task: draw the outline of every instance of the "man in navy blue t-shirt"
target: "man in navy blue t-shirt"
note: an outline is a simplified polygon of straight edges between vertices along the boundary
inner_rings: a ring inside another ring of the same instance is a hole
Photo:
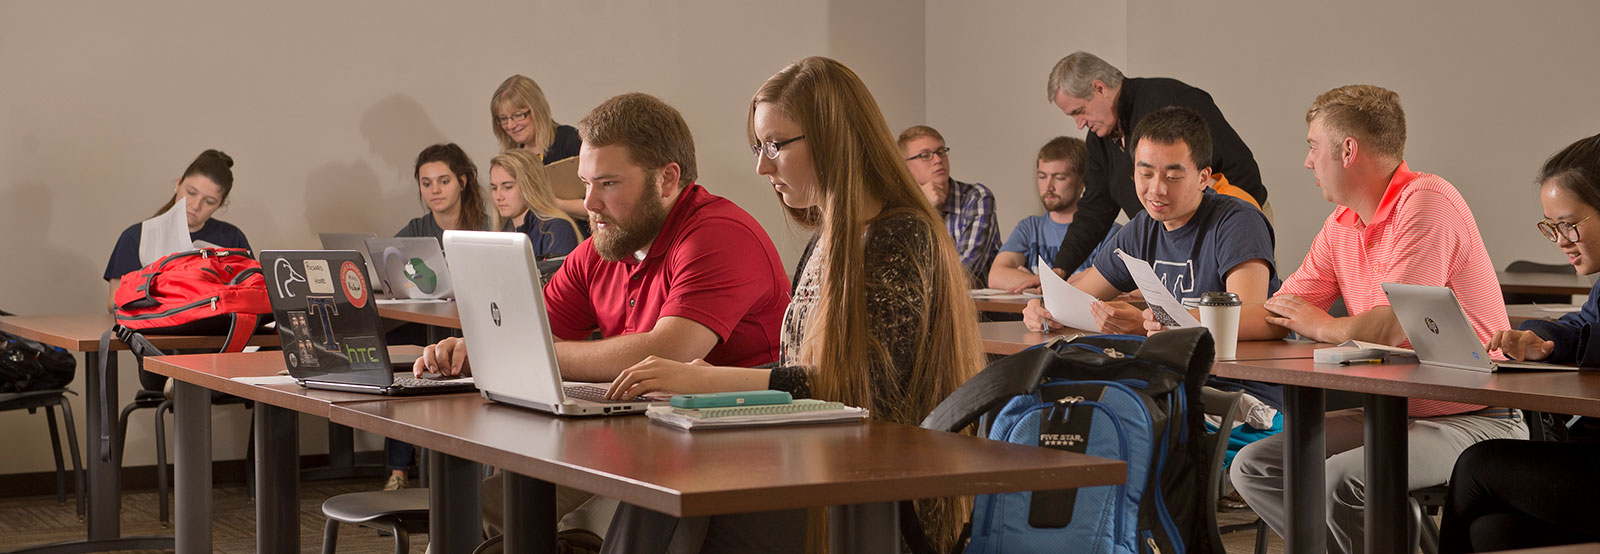
[[[1136,188],[1145,211],[1132,218],[1093,260],[1093,267],[1070,280],[1074,286],[1104,301],[1137,287],[1116,249],[1151,264],[1173,296],[1192,306],[1205,291],[1232,291],[1246,304],[1264,302],[1280,283],[1275,272],[1273,230],[1262,213],[1244,201],[1214,192],[1210,187],[1210,142],[1205,120],[1188,108],[1170,107],[1155,111],[1135,128],[1133,152]],[[1148,314],[1124,302],[1102,302],[1095,305],[1092,312],[1102,332],[1146,335]],[[1055,326],[1040,302],[1034,300],[1025,313],[1025,321],[1036,330],[1044,323]],[[1277,337],[1254,337],[1241,327],[1240,340]]]
[[[1244,304],[1262,304],[1281,284],[1275,273],[1273,229],[1263,214],[1245,201],[1210,189],[1210,135],[1204,118],[1189,108],[1169,107],[1155,111],[1137,124],[1133,139],[1134,182],[1145,211],[1133,217],[1093,259],[1093,267],[1070,280],[1074,286],[1101,300],[1090,309],[1102,332],[1144,335],[1161,328],[1147,309],[1142,311],[1125,302],[1106,301],[1138,288],[1116,249],[1151,264],[1169,292],[1187,306],[1193,306],[1204,292],[1225,291],[1236,293]],[[1212,377],[1207,384],[1225,390],[1243,390],[1274,410],[1282,409],[1281,386]],[[1029,328],[1059,327],[1036,299],[1027,308],[1023,317]],[[1239,340],[1281,339],[1264,324],[1240,326]],[[1268,434],[1277,431],[1276,419],[1268,415],[1259,427]]]

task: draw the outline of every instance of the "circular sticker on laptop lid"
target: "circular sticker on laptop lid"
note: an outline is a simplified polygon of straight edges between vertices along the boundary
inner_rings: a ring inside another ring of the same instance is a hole
[[[340,268],[340,276],[341,288],[352,306],[359,309],[364,307],[369,299],[369,295],[364,282],[361,269],[354,262],[344,261]]]

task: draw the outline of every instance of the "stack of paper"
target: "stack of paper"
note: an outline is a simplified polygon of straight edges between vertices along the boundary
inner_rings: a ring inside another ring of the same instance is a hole
[[[860,421],[868,417],[868,411],[862,408],[850,407],[838,402],[803,399],[784,404],[779,404],[693,409],[686,409],[667,406],[651,406],[646,413],[649,418],[658,423],[688,429],[837,422]]]
[[[1416,355],[1413,350],[1367,342],[1351,340],[1334,347],[1321,348],[1314,350],[1314,363],[1338,363],[1350,360],[1381,359],[1392,362],[1405,361],[1416,361]]]

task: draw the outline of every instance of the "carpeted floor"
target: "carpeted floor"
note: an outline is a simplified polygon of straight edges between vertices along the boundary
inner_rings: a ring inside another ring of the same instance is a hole
[[[31,545],[84,538],[85,526],[76,518],[70,495],[66,506],[58,506],[52,496],[0,500],[0,552]],[[213,541],[216,553],[247,554],[255,551],[255,505],[246,498],[243,487],[219,487],[213,499],[214,514]],[[333,495],[378,489],[382,484],[370,479],[305,483],[301,487],[301,552],[312,553],[320,552],[325,519],[320,510],[321,503]],[[147,535],[170,534],[170,529],[162,529],[157,520],[157,500],[153,491],[137,491],[124,494],[121,529],[125,535]],[[356,526],[342,526],[339,541],[339,553],[392,553],[392,538],[379,536],[375,530]],[[1249,530],[1223,535],[1229,554],[1248,554],[1253,552],[1255,533]],[[1223,524],[1248,523],[1256,520],[1252,511],[1221,513],[1219,518]],[[423,553],[426,545],[427,535],[412,535],[411,553]],[[1269,543],[1269,553],[1282,554],[1282,541],[1274,535]]]

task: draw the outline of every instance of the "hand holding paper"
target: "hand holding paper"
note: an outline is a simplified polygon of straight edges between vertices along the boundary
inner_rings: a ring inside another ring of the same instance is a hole
[[[187,221],[186,198],[180,197],[167,212],[142,222],[139,252],[140,266],[148,265],[172,253],[191,250],[194,248]]]
[[[1037,273],[1040,277],[1045,306],[1054,320],[1065,326],[1082,330],[1097,330],[1100,329],[1091,312],[1093,304],[1098,303],[1097,299],[1071,285],[1050,269],[1049,263],[1041,258],[1038,261]]]
[[[1124,263],[1144,297],[1148,307],[1158,321],[1168,328],[1175,328],[1200,326],[1200,322],[1177,300],[1165,286],[1149,264],[1118,249],[1115,251]]]

